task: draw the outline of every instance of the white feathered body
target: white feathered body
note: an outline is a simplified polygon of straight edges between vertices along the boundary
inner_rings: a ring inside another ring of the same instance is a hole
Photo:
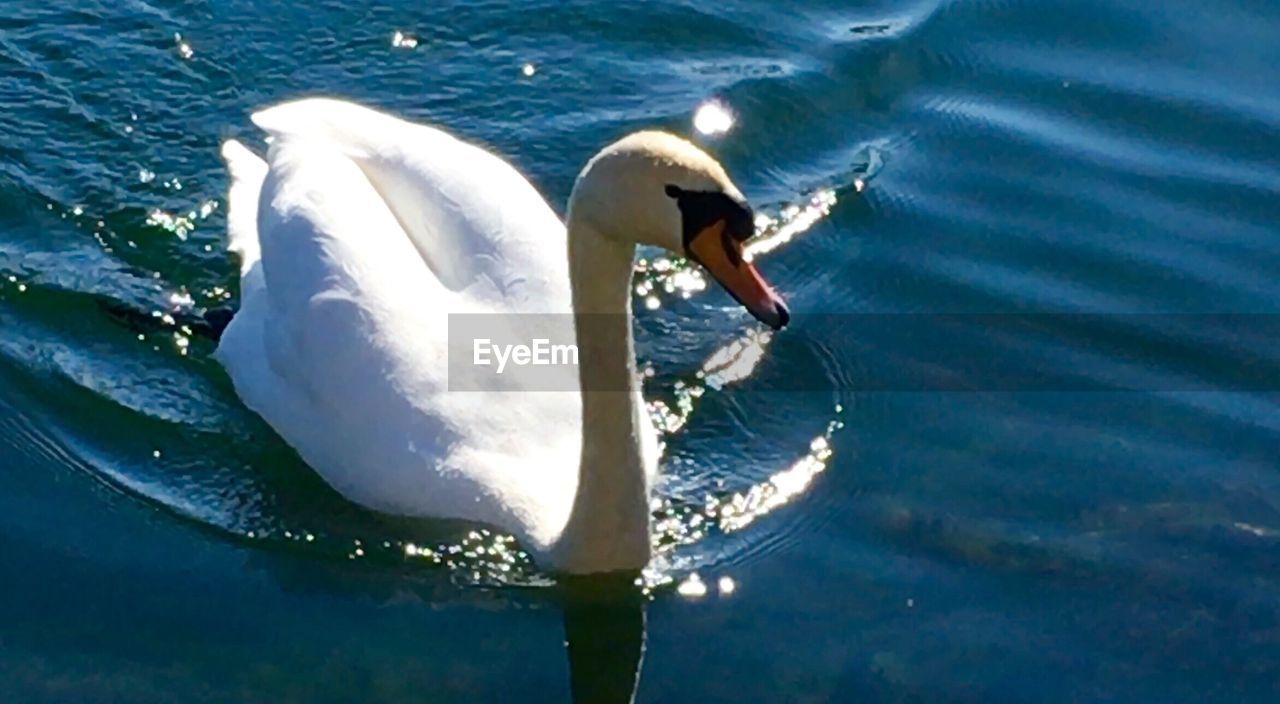
[[[534,187],[503,159],[443,132],[341,101],[310,98],[255,113],[252,120],[272,137],[266,163],[234,141],[223,147],[232,177],[229,213],[230,248],[242,258],[241,307],[222,337],[217,353],[244,402],[267,421],[334,489],[367,508],[398,515],[463,519],[510,529],[536,553],[549,551],[565,527],[576,493],[582,445],[581,393],[574,387],[555,392],[498,389],[481,393],[448,390],[448,315],[462,313],[571,313],[565,228]]]

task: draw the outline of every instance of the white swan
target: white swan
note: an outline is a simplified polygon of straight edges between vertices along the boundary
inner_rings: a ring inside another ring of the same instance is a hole
[[[228,248],[242,258],[241,305],[215,352],[245,403],[265,419],[329,485],[354,502],[387,514],[469,520],[511,531],[544,567],[573,574],[642,569],[650,559],[649,494],[657,459],[655,435],[639,393],[631,333],[630,294],[634,252],[638,243],[660,246],[696,259],[760,320],[778,329],[789,320],[785,306],[742,255],[742,243],[752,232],[751,210],[717,161],[684,140],[659,132],[638,132],[608,147],[588,163],[574,186],[565,227],[529,182],[503,159],[439,130],[336,99],[304,99],[257,112],[251,120],[273,138],[266,163],[234,140],[222,147],[230,174]],[[580,365],[564,392],[532,392],[496,375],[488,392],[449,391],[447,361],[450,313],[491,314],[496,326],[526,313],[573,313]]]

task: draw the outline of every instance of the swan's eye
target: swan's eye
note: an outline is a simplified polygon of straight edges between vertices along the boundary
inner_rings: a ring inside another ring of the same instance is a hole
[[[726,230],[737,242],[744,242],[752,237],[755,233],[755,214],[749,205],[734,202],[735,207],[726,219]]]
[[[723,236],[727,246],[731,240],[740,243],[750,238],[754,233],[754,215],[750,206],[735,199],[721,191],[688,191],[673,185],[667,185],[665,191],[668,196],[676,200],[682,216],[682,232],[684,245],[687,250],[693,238],[715,223],[723,221],[725,225]]]
[[[721,235],[721,243],[727,259],[735,267],[742,263],[742,247],[741,240],[731,233],[730,227],[726,226]]]

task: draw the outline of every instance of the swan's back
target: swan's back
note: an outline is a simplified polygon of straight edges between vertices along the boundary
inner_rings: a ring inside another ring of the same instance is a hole
[[[574,389],[559,393],[469,393],[448,391],[448,315],[462,313],[570,312],[564,227],[532,186],[502,159],[433,128],[413,124],[349,103],[317,99],[285,104],[254,115],[254,121],[273,136],[266,165],[235,142],[223,148],[232,176],[229,213],[230,247],[242,255],[241,308],[225,332],[217,353],[245,402],[271,424],[329,484],[355,502],[388,513],[476,520],[514,530],[535,550],[551,545],[562,529],[575,494],[581,442],[580,396]]]
[[[492,288],[497,297],[488,300],[499,310],[553,312],[569,312],[564,226],[535,188],[505,160],[436,128],[409,122],[348,102],[319,98],[290,102],[253,114],[254,123],[277,139],[306,136],[333,145],[360,167],[440,283],[456,293],[470,289],[472,298],[485,299],[485,289]]]

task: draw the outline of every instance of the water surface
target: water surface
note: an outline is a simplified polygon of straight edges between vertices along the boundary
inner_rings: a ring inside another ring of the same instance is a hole
[[[1275,337],[1193,321],[1205,314],[1244,314],[1238,327],[1272,331],[1280,289],[1280,87],[1280,8],[1268,2],[958,0],[909,2],[345,2],[9,0],[0,14],[0,663],[2,698],[22,702],[239,702],[568,701],[572,690],[626,692],[645,638],[637,701],[1103,701],[1272,702],[1280,693],[1280,418]],[[511,158],[560,210],[583,161],[627,130],[658,126],[695,137],[721,158],[762,214],[761,265],[797,313],[792,328],[767,337],[717,289],[682,294],[658,260],[643,263],[639,345],[667,445],[656,536],[664,547],[642,599],[596,603],[545,577],[500,535],[375,517],[334,495],[236,398],[197,327],[200,311],[236,303],[235,266],[222,251],[226,183],[216,148],[228,136],[262,147],[246,116],[255,108],[304,93],[345,96],[448,127]],[[903,368],[922,353],[912,334],[874,335],[868,321],[899,314],[1063,315],[1111,315],[1117,336],[1141,336],[1155,314],[1193,322],[1158,330],[1159,346],[1121,344],[1097,331],[1045,341],[1019,327],[999,340],[970,325],[955,336],[956,350],[1003,351],[1052,384],[956,391],[909,383],[866,389],[867,370]],[[1250,383],[1228,385],[1187,348],[1248,358]],[[711,100],[733,113],[727,133],[697,135],[694,115]],[[1120,368],[1134,385],[1099,392]]]

